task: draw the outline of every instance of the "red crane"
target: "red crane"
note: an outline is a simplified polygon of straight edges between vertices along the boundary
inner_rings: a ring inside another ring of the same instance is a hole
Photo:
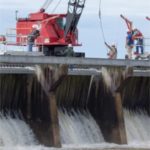
[[[56,52],[61,51],[62,51],[67,48],[70,43],[73,46],[78,46],[82,45],[78,43],[78,34],[77,25],[78,23],[84,7],[85,1],[86,0],[69,0],[68,6],[68,10],[66,14],[49,14],[45,12],[46,8],[48,7],[51,2],[50,0],[47,0],[42,7],[38,12],[32,13],[29,14],[28,18],[21,18],[17,19],[16,30],[17,35],[16,44],[19,45],[23,43],[27,43],[27,36],[31,31],[33,26],[37,26],[40,32],[40,37],[39,35],[36,41],[36,45],[40,48],[38,49],[43,51],[46,55],[53,55],[53,56],[57,55]],[[75,56],[84,56],[84,53],[80,53]]]

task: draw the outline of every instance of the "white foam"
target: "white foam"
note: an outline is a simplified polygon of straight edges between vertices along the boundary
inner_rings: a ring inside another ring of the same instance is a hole
[[[128,143],[131,144],[137,143],[138,145],[138,143],[145,144],[143,143],[150,145],[150,118],[147,114],[142,111],[137,112],[133,112],[126,110],[124,110],[124,115],[126,131],[127,135]]]
[[[100,130],[100,129],[95,121],[89,112],[85,111],[81,113],[80,111],[76,111],[72,110],[69,114],[65,109],[64,112],[61,110],[59,110],[59,119],[60,129],[61,139],[63,144],[80,144],[78,145],[85,144],[91,144],[104,142],[104,139]]]
[[[10,146],[23,145],[21,146],[26,145],[32,145],[34,144],[35,146],[36,142],[34,136],[31,130],[27,124],[22,120],[20,120],[20,119],[16,117],[15,119],[8,115],[4,116],[2,113],[0,116],[0,146]]]

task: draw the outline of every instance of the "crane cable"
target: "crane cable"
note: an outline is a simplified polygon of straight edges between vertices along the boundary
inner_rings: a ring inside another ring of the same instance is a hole
[[[53,1],[54,0],[46,0],[42,7],[42,8],[46,10]]]
[[[58,1],[58,2],[52,11],[53,14],[59,5],[60,5],[61,1],[61,0]]]
[[[102,36],[104,43],[106,42],[105,33],[104,32],[102,20],[101,13],[101,4],[102,4],[101,0],[100,0],[99,5],[99,14],[98,12],[99,16],[98,14],[99,18],[100,27],[102,35]],[[106,48],[106,49],[108,53],[108,49]],[[106,46],[105,44],[105,48]]]

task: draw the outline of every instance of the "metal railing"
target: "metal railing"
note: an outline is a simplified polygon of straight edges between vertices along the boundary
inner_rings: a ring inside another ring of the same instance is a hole
[[[141,50],[143,46],[143,51],[144,53],[143,58],[145,55],[145,57],[149,55],[150,55],[150,38],[148,37],[144,37],[143,42],[143,44],[142,45],[138,44],[140,45],[136,44],[138,42],[135,40],[133,49],[133,53],[136,52],[136,48],[138,45],[139,49],[138,47],[139,51],[139,55],[141,52]]]
[[[6,40],[5,42],[1,42],[0,45],[0,50],[3,51],[9,51],[13,50],[22,51],[28,51],[28,43],[27,39],[28,35],[27,34],[25,35],[20,35],[22,34],[18,35],[16,34],[16,30],[18,30],[19,29],[14,28],[9,28],[11,29],[7,29],[6,34],[5,36]],[[42,49],[43,52],[43,44],[44,38],[40,36],[40,37],[37,38],[42,42],[40,43],[36,41],[38,40],[36,40],[32,43],[33,45],[33,51],[38,51],[38,45],[41,45]],[[21,30],[29,30],[29,28],[19,28],[20,31]]]
[[[27,45],[28,46],[27,38],[27,34],[25,35],[18,35],[16,34],[16,30],[24,30],[26,31],[31,29],[28,28],[9,28],[11,29],[7,29],[5,37],[6,37],[6,41],[4,42],[0,42],[0,51],[19,50],[17,51],[28,51]],[[41,45],[42,48],[40,49],[43,51],[44,44],[43,46],[44,41],[44,37],[40,36],[39,38],[38,36],[38,40],[40,37],[41,39],[40,38],[41,43],[37,42],[37,41],[36,39],[34,43],[33,44],[33,51],[38,51],[38,46],[36,45]],[[144,51],[150,53],[150,38],[148,37],[144,37],[144,44],[143,42]],[[134,46],[133,51],[135,51],[137,45],[136,44],[136,40]]]

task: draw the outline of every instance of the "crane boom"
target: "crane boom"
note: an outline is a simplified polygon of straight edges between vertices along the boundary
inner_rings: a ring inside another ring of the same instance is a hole
[[[68,10],[66,20],[65,34],[65,38],[69,32],[75,32],[78,22],[83,11],[84,6],[85,2],[85,0],[69,0],[68,6]]]

